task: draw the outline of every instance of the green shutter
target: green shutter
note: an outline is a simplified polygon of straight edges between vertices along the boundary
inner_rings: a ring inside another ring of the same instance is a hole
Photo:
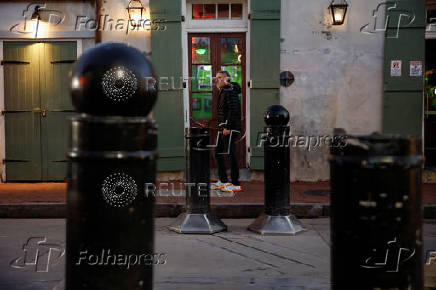
[[[159,26],[165,26],[165,29],[156,30],[151,32],[152,62],[157,74],[158,78],[165,77],[169,78],[170,85],[172,77],[174,80],[174,89],[170,86],[161,86],[165,90],[160,90],[157,103],[153,111],[153,116],[157,120],[159,128],[158,143],[158,150],[159,154],[158,167],[158,171],[175,171],[184,170],[184,116],[183,89],[181,86],[180,80],[183,75],[182,58],[182,40],[181,17],[181,1],[167,0],[150,0],[151,21],[164,20]]]
[[[425,0],[405,0],[403,1],[397,1],[387,7],[388,24],[388,28],[385,35],[385,59],[383,125],[383,132],[388,133],[394,133],[420,135],[422,134],[422,125],[423,95],[425,68]],[[422,76],[418,77],[414,76],[410,76],[410,61],[421,61],[423,66]],[[402,60],[402,68],[401,77],[391,76],[391,60]]]
[[[41,180],[41,154],[40,131],[40,116],[38,110],[40,106],[40,96],[39,92],[40,88],[39,77],[39,53],[38,44],[34,44],[26,42],[4,42],[4,59],[5,109],[5,114],[6,172],[7,181]],[[23,63],[8,63],[8,61],[19,61]]]
[[[67,142],[69,136],[68,127],[68,119],[72,114],[73,109],[70,95],[69,84],[70,79],[68,75],[72,69],[73,63],[69,62],[76,60],[77,54],[76,42],[55,42],[51,43],[44,43],[41,49],[40,67],[41,83],[41,107],[46,110],[46,117],[41,117],[41,136],[43,164],[43,169],[42,174],[43,180],[64,180],[67,172],[66,154],[68,145]]]
[[[258,147],[258,141],[259,133],[263,132],[264,123],[263,114],[266,108],[271,105],[280,103],[280,14],[281,0],[251,0],[250,23],[250,118],[250,139],[251,156],[250,167],[253,169],[263,169],[263,147]]]

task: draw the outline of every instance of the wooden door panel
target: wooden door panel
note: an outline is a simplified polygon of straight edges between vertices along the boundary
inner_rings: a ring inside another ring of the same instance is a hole
[[[41,154],[40,131],[40,115],[39,108],[40,104],[39,89],[39,65],[38,61],[39,55],[38,44],[23,42],[4,42],[4,75],[5,97],[5,134],[6,154],[5,158],[6,168],[6,177],[7,181],[16,181],[37,180],[41,180]]]
[[[74,113],[56,112],[48,112],[42,123],[42,137],[46,139],[43,143],[44,148],[43,152],[45,152],[43,166],[43,179],[49,181],[61,181],[65,179],[67,172],[67,166],[66,153],[68,149],[68,144],[67,140],[69,139],[68,120]]]
[[[40,131],[40,119],[39,112],[25,112],[23,113],[8,113],[5,115],[6,151],[6,177],[8,181],[18,181],[41,180],[41,154]]]
[[[159,156],[166,156],[158,159],[157,171],[171,171],[184,170],[185,165],[184,134],[183,86],[181,84],[181,80],[183,68],[182,62],[181,19],[180,9],[181,5],[181,1],[164,0],[150,0],[150,7],[152,20],[163,19],[174,19],[165,23],[166,31],[151,31],[152,60],[156,65],[156,75],[160,77],[167,77],[169,84],[174,80],[174,88],[170,85],[168,87],[162,86],[163,89],[159,91],[159,97],[153,110],[153,114],[159,126],[158,143],[158,150]],[[171,5],[165,6],[170,1]]]
[[[38,108],[40,103],[39,94],[39,61],[38,63],[39,53],[38,44],[34,44],[27,42],[4,42],[4,73],[5,95],[5,110],[31,110],[34,108]],[[12,63],[16,61],[21,62],[22,63]]]
[[[75,42],[53,42],[51,43],[44,43],[41,60],[41,107],[46,111],[45,116],[41,118],[41,123],[42,133],[41,137],[43,162],[42,165],[42,174],[44,180],[56,180],[60,181],[65,179],[67,171],[66,154],[68,147],[67,141],[69,136],[68,131],[68,119],[72,114],[73,110],[69,87],[69,73],[72,69],[77,53]]]
[[[55,42],[53,43],[44,43],[44,47],[42,51],[41,64],[41,99],[42,107],[48,111],[55,110],[73,110],[70,94],[70,82],[69,73],[73,67],[73,63],[76,59],[77,51],[75,42]]]

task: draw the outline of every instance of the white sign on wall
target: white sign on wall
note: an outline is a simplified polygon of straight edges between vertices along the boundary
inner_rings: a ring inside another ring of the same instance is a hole
[[[401,74],[402,62],[401,60],[392,60],[391,63],[391,74],[390,72],[391,77],[399,77],[403,74]]]
[[[410,76],[418,76],[416,77],[422,76],[423,69],[422,68],[422,61],[410,61]]]

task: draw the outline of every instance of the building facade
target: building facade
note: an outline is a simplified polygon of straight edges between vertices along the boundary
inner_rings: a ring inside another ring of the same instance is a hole
[[[366,134],[376,131],[418,135],[424,138],[425,154],[431,156],[435,137],[432,112],[436,111],[426,93],[426,60],[432,59],[432,40],[436,34],[436,25],[430,17],[435,9],[434,1],[414,0],[383,1],[375,0],[363,1],[349,0],[343,24],[334,26],[330,1],[276,0],[147,0],[71,1],[41,2],[0,1],[0,58],[3,62],[0,68],[0,135],[1,175],[3,181],[47,181],[64,179],[66,165],[65,154],[67,137],[66,118],[73,113],[68,91],[69,85],[68,72],[72,69],[74,61],[88,48],[99,42],[122,42],[137,48],[152,60],[160,85],[159,99],[152,114],[159,124],[159,155],[158,170],[170,178],[183,179],[184,161],[184,130],[194,121],[215,126],[217,92],[212,83],[213,76],[220,70],[226,70],[242,88],[241,98],[243,131],[238,144],[240,166],[250,172],[253,179],[262,178],[263,150],[260,139],[264,124],[263,112],[270,105],[281,104],[289,110],[291,117],[291,180],[328,180],[329,174],[328,155],[333,129],[342,128],[351,134]],[[133,26],[127,8],[138,2],[143,6],[141,25]]]

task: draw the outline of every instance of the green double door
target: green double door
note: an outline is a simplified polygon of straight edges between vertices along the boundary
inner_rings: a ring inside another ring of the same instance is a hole
[[[76,42],[4,42],[4,55],[2,63],[4,67],[5,108],[2,113],[5,117],[5,133],[6,155],[4,161],[6,168],[6,181],[59,181],[64,180],[66,173],[66,155],[68,135],[67,118],[72,115],[73,111],[69,90],[69,73],[77,56]]]

